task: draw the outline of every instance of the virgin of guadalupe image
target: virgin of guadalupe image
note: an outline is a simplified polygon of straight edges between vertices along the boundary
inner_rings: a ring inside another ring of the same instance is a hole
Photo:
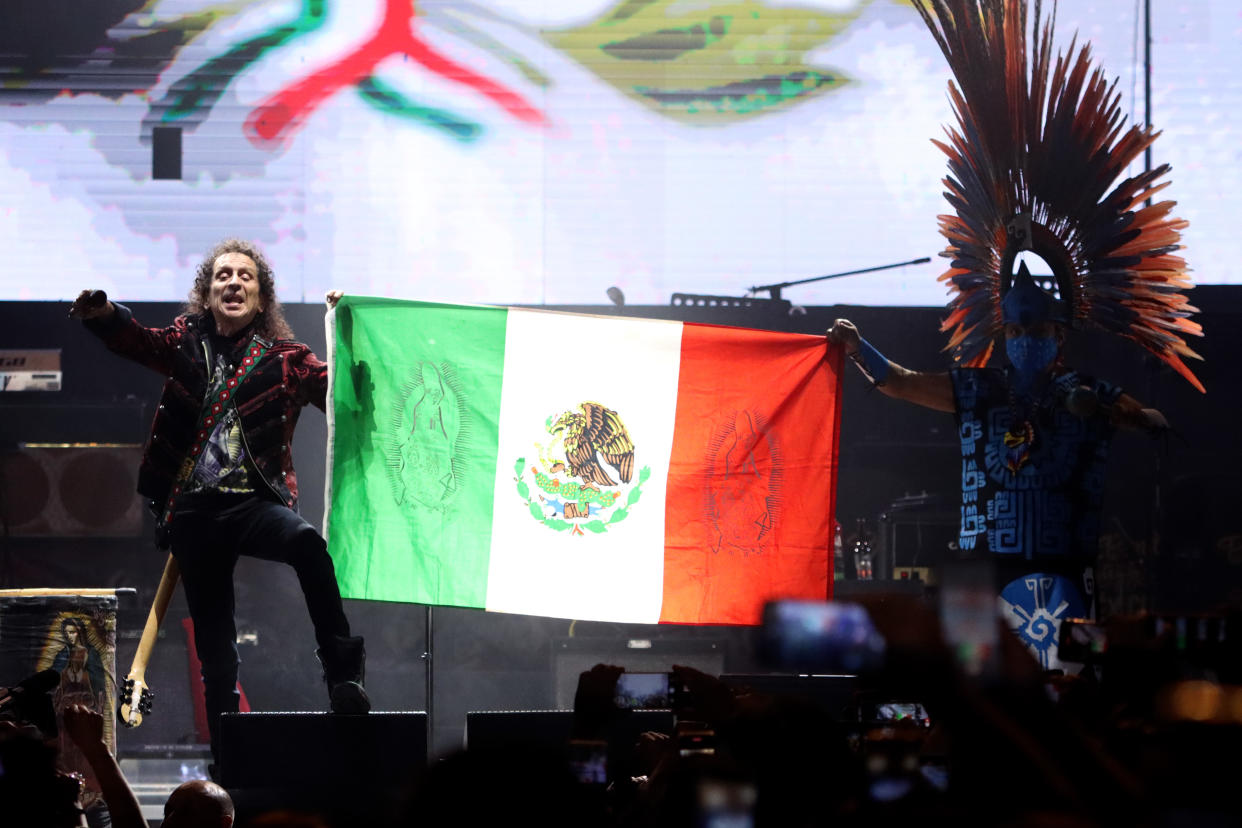
[[[47,666],[60,672],[60,682],[53,694],[53,703],[59,729],[58,742],[63,770],[81,773],[88,781],[83,791],[83,806],[88,807],[95,803],[86,801],[98,795],[98,784],[93,782],[93,776],[88,763],[65,732],[63,724],[63,713],[71,704],[79,704],[103,714],[106,728],[110,725],[110,709],[108,687],[108,674],[99,651],[90,638],[88,622],[80,617],[68,615],[61,617],[59,635],[61,645]],[[56,645],[49,641],[48,651]]]
[[[92,710],[102,712],[106,709],[107,685],[106,672],[99,654],[89,641],[86,622],[80,618],[69,616],[61,621],[61,634],[64,645],[54,657],[51,667],[61,673],[60,684],[53,697],[54,704],[58,712],[75,703],[81,704]]]

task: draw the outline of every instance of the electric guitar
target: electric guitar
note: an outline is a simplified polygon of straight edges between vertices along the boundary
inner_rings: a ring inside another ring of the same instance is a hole
[[[145,682],[145,671],[163,619],[179,578],[179,568],[173,556],[169,555],[136,652],[128,675],[123,684],[122,698],[118,708],[118,718],[125,727],[136,727],[142,724],[143,716],[151,713],[154,695]]]

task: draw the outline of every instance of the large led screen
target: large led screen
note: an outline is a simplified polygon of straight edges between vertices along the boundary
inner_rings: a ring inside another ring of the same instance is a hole
[[[6,0],[0,15],[0,243],[4,260],[0,299],[63,299],[90,285],[123,300],[178,300],[186,294],[192,267],[210,244],[228,234],[254,238],[271,254],[284,301],[319,301],[326,289],[435,300],[532,304],[603,304],[611,287],[631,304],[667,304],[673,292],[741,296],[756,286],[933,257],[931,261],[790,288],[783,295],[799,304],[943,304],[938,215],[946,160],[931,142],[950,120],[946,62],[911,5],[903,0],[733,0],[442,0],[93,0],[89,2]],[[1173,164],[1169,195],[1189,222],[1186,254],[1199,283],[1237,282],[1230,265],[1242,259],[1239,146],[1242,7],[1234,0],[1152,1],[1151,114],[1160,136],[1151,162]],[[1144,0],[1062,0],[1057,11],[1058,42],[1084,38],[1117,87],[1130,120],[1145,118]]]

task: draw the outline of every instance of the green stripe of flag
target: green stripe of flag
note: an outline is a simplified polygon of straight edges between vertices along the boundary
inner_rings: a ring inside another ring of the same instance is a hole
[[[346,296],[338,303],[330,335],[332,434],[328,539],[343,597],[477,607],[484,606],[486,598],[507,311],[503,308],[455,306]],[[410,326],[410,308],[420,308],[417,327]]]

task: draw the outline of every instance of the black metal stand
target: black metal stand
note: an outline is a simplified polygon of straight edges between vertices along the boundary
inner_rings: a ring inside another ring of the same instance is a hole
[[[922,257],[917,259],[891,264],[813,277],[809,278],[766,285],[753,286],[748,290],[753,293],[766,290],[770,292],[771,299],[776,300],[781,299],[781,292],[783,288],[846,276],[872,272],[912,265],[927,263],[931,261],[930,257]]]
[[[421,656],[425,666],[425,706],[427,718],[427,735],[426,744],[427,760],[430,765],[434,755],[434,700],[433,637],[433,616],[432,607],[429,603],[425,608],[425,647]]]

